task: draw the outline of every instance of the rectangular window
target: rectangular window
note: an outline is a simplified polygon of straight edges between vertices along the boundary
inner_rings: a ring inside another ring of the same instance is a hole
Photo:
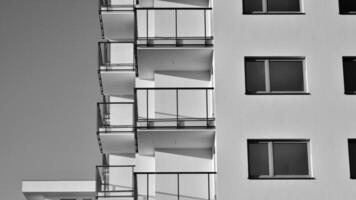
[[[343,66],[344,80],[345,94],[356,94],[356,57],[343,57]]]
[[[354,0],[339,0],[339,8],[340,14],[356,14],[356,1]]]
[[[350,139],[348,140],[349,150],[349,157],[350,171],[350,175],[351,179],[356,179],[356,139]]]
[[[309,140],[248,140],[248,156],[249,174],[249,178],[311,178],[309,156]]]
[[[304,58],[245,58],[245,64],[246,94],[271,93],[306,93],[306,90],[304,74]]]
[[[285,14],[292,13],[301,13],[301,0],[243,0],[243,13],[246,14],[264,14],[283,13],[287,13]]]

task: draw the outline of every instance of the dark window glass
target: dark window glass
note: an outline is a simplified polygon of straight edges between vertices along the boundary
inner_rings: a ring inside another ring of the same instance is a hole
[[[248,147],[249,156],[248,154],[249,166],[249,176],[252,177],[258,177],[262,175],[269,175],[269,170],[268,151],[268,144],[266,143],[249,142]]]
[[[246,72],[246,92],[249,93],[254,93],[258,91],[265,91],[265,68],[264,61],[246,60],[245,70]]]
[[[309,174],[308,163],[308,159],[307,144],[305,143],[275,143],[274,142],[273,147],[274,170],[275,175],[307,175]]]
[[[304,91],[303,69],[303,62],[301,61],[270,61],[269,65],[270,77],[270,83],[271,91]]]
[[[262,2],[262,0],[244,0],[243,3],[243,9],[245,13],[250,13],[258,11],[263,11]]]
[[[350,170],[350,174],[351,178],[355,179],[356,177],[356,139],[351,139],[353,140],[349,140],[349,154]]]
[[[356,89],[356,58],[344,58],[343,61],[344,80],[345,89],[345,93],[351,94],[349,93],[355,93]]]
[[[299,0],[267,0],[267,10],[270,11],[293,11],[297,12],[300,11],[300,4]]]
[[[340,13],[344,13],[353,12],[351,11],[355,12],[356,10],[356,1],[354,0],[339,0]]]

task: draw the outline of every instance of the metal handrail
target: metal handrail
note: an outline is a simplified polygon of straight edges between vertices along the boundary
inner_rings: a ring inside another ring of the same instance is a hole
[[[183,172],[134,172],[134,199],[137,200],[139,195],[139,191],[138,186],[142,186],[142,184],[138,184],[138,176],[145,176],[146,178],[146,199],[149,199],[150,195],[150,175],[176,175],[176,179],[177,193],[174,195],[177,196],[177,200],[180,200],[181,196],[183,196],[181,193],[181,183],[180,176],[183,175],[206,175],[207,177],[207,194],[208,200],[212,200],[211,192],[214,188],[211,188],[211,176],[216,176],[214,175],[218,173],[214,171],[200,172],[202,171],[194,172],[185,172],[181,171]],[[215,192],[212,194],[214,195],[213,199],[215,199]]]
[[[176,122],[179,128],[179,122],[184,121],[206,121],[206,127],[212,127],[210,122],[215,120],[214,113],[214,87],[208,87],[180,88],[176,88],[158,87],[156,88],[135,88],[136,113],[136,122],[145,122],[148,128],[150,122]],[[150,111],[149,96],[150,91],[175,91],[175,102],[176,110],[172,117],[162,118],[154,118],[150,117]],[[183,117],[180,115],[179,100],[180,95],[180,91],[205,91],[205,114],[200,117],[188,117],[190,116]],[[141,109],[136,106],[139,105],[140,98],[139,100],[138,97],[140,91],[145,92],[143,97],[145,102],[146,102],[146,106],[145,110],[146,116],[139,116],[139,110]],[[209,104],[213,107],[209,111]]]

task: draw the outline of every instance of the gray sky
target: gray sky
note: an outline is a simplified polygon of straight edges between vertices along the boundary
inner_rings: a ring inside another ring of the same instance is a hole
[[[96,121],[95,107],[99,94],[98,82],[96,74],[97,52],[97,41],[99,37],[99,28],[97,6],[97,0],[0,0],[0,7],[0,199],[24,199],[21,190],[21,180],[49,180],[53,179],[66,180],[89,180],[94,178],[94,166],[100,162],[98,146],[95,135]]]

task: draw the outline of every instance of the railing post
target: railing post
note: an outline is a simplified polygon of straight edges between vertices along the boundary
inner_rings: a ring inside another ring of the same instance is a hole
[[[150,10],[146,9],[146,45],[149,46],[149,15],[148,11]]]
[[[210,174],[209,173],[207,174],[208,178],[208,200],[210,200]]]
[[[134,200],[138,200],[138,195],[137,180],[137,174],[133,172],[134,184]]]
[[[179,173],[177,173],[177,200],[180,200],[180,186]]]
[[[146,124],[148,128],[149,126],[149,112],[148,114],[149,111],[149,107],[148,109],[149,105],[149,92],[147,88],[146,90]]]
[[[147,174],[146,178],[147,176],[147,190],[146,193],[147,191],[146,196],[146,200],[149,200],[149,175],[147,172],[146,176]]]
[[[176,8],[175,10],[175,36],[176,46],[180,46],[178,44],[178,25],[177,22],[178,24],[177,13],[178,12]]]
[[[209,125],[209,120],[208,122],[209,116],[209,108],[208,93],[208,89],[205,89],[206,101],[206,122],[208,127]]]
[[[204,9],[204,37],[205,45],[207,45],[207,34],[206,19],[206,9]]]
[[[177,128],[179,128],[179,99],[178,94],[179,96],[178,89],[176,89],[176,118]]]

